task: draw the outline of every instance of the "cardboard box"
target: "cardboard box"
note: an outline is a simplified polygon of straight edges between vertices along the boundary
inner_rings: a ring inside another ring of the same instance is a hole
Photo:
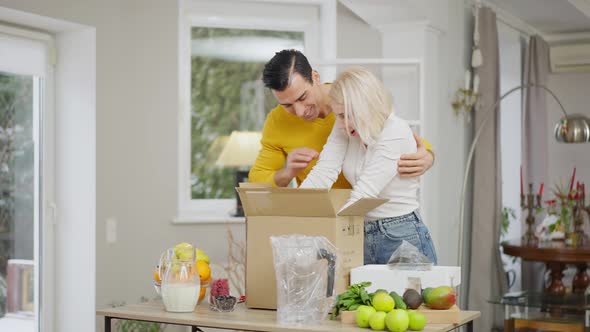
[[[372,292],[378,289],[384,289],[390,291],[394,291],[401,295],[409,288],[418,281],[422,288],[445,286],[456,287],[460,285],[461,279],[461,268],[452,266],[433,266],[431,270],[427,271],[419,271],[392,269],[386,265],[368,265],[354,268],[351,270],[351,284],[367,281],[373,282],[371,286],[366,288],[368,292]]]
[[[339,213],[338,212],[350,196],[350,190],[275,188],[255,186],[237,188],[244,208],[246,219],[246,306],[250,308],[276,309],[277,290],[270,236],[296,234],[325,237],[338,248],[338,254],[340,261],[340,268],[336,282],[336,295],[346,289],[350,281],[349,270],[363,264],[364,232],[364,217],[367,212],[384,203],[384,199],[362,199]]]

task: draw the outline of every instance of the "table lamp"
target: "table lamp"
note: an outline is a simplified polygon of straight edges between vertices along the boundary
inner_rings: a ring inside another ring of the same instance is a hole
[[[568,115],[559,99],[550,89],[543,85],[537,84],[527,84],[514,87],[505,93],[489,108],[482,110],[483,120],[475,132],[474,138],[470,147],[465,169],[462,188],[460,203],[458,260],[458,264],[461,265],[463,260],[463,234],[465,202],[466,189],[472,161],[477,143],[482,132],[485,126],[493,114],[498,110],[498,106],[504,98],[516,91],[533,88],[541,89],[551,95],[558,104],[564,116],[560,120],[555,126],[554,134],[556,141],[564,143],[585,143],[590,142],[590,120],[585,116],[577,114]],[[527,225],[529,229],[528,233],[532,232],[532,225]]]
[[[249,167],[253,165],[257,157],[261,147],[260,143],[261,137],[261,132],[237,131],[233,131],[224,147],[215,164],[219,167],[232,167],[236,169],[235,187],[238,187],[240,182],[246,182],[248,177]],[[235,217],[243,217],[244,213],[241,201],[237,192],[236,193],[236,211],[231,215]]]

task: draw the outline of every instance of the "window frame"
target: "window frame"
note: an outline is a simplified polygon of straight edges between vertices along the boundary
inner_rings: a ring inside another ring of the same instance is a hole
[[[191,95],[191,51],[190,47],[191,37],[191,28],[197,26],[201,27],[291,31],[303,32],[306,55],[311,58],[335,58],[336,48],[336,0],[250,0],[251,4],[260,5],[267,4],[308,6],[318,8],[319,16],[312,21],[304,18],[291,18],[287,19],[279,18],[262,19],[248,16],[235,16],[230,13],[223,16],[211,16],[198,11],[192,8],[194,4],[201,3],[223,6],[227,4],[222,1],[209,0],[205,1],[193,0],[181,1],[179,17],[179,98],[178,127],[178,179],[177,214],[173,220],[173,224],[208,223],[243,223],[246,219],[242,217],[232,217],[229,212],[236,207],[236,199],[191,199],[191,126]]]

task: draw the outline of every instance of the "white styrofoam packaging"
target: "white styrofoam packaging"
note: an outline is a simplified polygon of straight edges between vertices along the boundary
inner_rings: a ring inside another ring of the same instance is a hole
[[[379,289],[384,289],[388,291],[394,291],[400,295],[419,279],[422,289],[430,287],[449,286],[454,288],[460,285],[461,279],[461,268],[453,266],[433,266],[431,270],[426,271],[408,270],[393,269],[386,265],[366,265],[351,269],[351,284],[369,281],[373,284],[367,288],[367,292],[373,292]]]

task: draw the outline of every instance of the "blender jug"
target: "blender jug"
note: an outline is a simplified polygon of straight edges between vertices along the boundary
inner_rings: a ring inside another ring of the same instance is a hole
[[[271,236],[271,240],[276,277],[277,291],[277,322],[285,324],[301,324],[317,322],[325,319],[335,299],[334,291],[337,267],[336,248],[324,237],[320,237],[297,235],[289,235],[287,236]]]
[[[192,248],[191,249],[191,254],[184,257],[178,258],[174,250],[171,248],[163,252],[160,258],[158,272],[161,277],[161,288],[160,292],[166,311],[173,312],[193,312],[198,301],[200,289],[200,278],[196,268]]]

